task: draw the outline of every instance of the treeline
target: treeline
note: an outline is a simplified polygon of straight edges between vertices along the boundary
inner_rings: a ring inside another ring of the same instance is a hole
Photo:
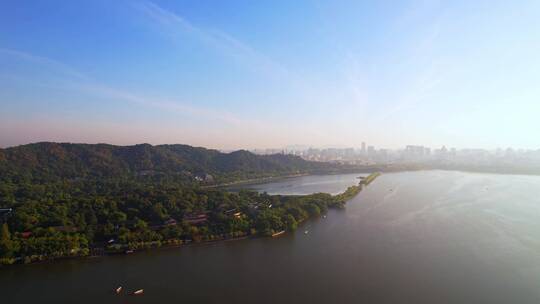
[[[3,264],[19,262],[29,263],[34,261],[93,254],[118,253],[139,249],[195,242],[219,240],[249,236],[268,236],[284,230],[293,231],[306,219],[325,213],[328,208],[340,207],[361,190],[362,180],[358,186],[352,186],[340,195],[334,196],[323,193],[301,196],[289,196],[271,195],[249,191],[231,192],[188,187],[172,182],[148,183],[116,180],[60,182],[41,185],[29,184],[0,184],[0,207],[13,209],[4,215],[5,221],[0,232],[0,257]]]
[[[373,173],[364,178],[361,179],[360,184],[361,185],[367,186],[368,185],[376,179],[382,173],[376,172],[374,173]]]

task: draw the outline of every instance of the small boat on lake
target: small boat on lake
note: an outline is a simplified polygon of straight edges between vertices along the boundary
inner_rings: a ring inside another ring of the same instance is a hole
[[[134,293],[133,291],[133,295],[141,295],[145,292],[144,291],[143,289],[139,289],[140,290],[136,290]]]
[[[122,286],[119,287],[115,290],[117,294],[120,294],[122,290]]]
[[[305,229],[304,234],[308,234],[309,232],[310,231],[306,230]]]
[[[281,235],[285,233],[285,230],[283,230],[278,232],[277,232],[273,234],[272,233],[272,237],[276,237]]]

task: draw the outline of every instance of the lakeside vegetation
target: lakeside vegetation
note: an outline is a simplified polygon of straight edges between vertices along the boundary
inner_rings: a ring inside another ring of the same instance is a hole
[[[175,246],[187,243],[225,240],[253,236],[270,236],[279,231],[294,231],[302,221],[326,212],[328,208],[340,207],[361,190],[362,182],[337,196],[321,193],[303,196],[282,196],[248,191],[232,192],[206,186],[246,179],[298,174],[347,172],[348,167],[323,163],[309,162],[290,155],[257,156],[244,150],[227,154],[212,150],[181,145],[161,146],[139,145],[127,147],[96,145],[41,143],[0,150],[0,208],[6,209],[0,213],[0,264],[24,263],[70,257],[121,253],[164,246]]]
[[[111,183],[80,184],[76,186],[68,184],[60,184],[44,186],[29,186],[25,189],[18,189],[11,195],[25,199],[26,203],[12,205],[13,211],[2,226],[0,241],[0,255],[2,264],[24,263],[68,257],[122,253],[143,249],[197,242],[224,240],[250,236],[271,236],[281,231],[295,231],[299,224],[310,218],[319,216],[331,208],[343,208],[344,204],[360,192],[362,188],[379,175],[372,174],[340,194],[334,196],[324,193],[298,196],[272,195],[243,190],[237,193],[220,190],[181,187],[173,184]]]

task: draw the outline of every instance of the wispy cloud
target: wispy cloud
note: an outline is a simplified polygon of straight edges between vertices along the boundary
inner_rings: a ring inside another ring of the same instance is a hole
[[[248,121],[247,121],[236,116],[229,112],[214,110],[209,108],[194,106],[190,104],[180,102],[176,99],[172,99],[157,97],[142,96],[139,94],[135,94],[108,86],[99,84],[87,84],[81,84],[77,87],[83,91],[113,99],[122,100],[145,106],[178,113],[183,115],[196,117],[213,120],[217,120],[221,122],[236,126],[244,126]],[[251,123],[255,123],[255,121],[249,121]]]
[[[156,27],[161,34],[168,37],[174,41],[186,35],[190,35],[195,39],[216,50],[222,55],[233,59],[250,69],[258,71],[277,79],[281,79],[300,90],[306,92],[310,89],[310,85],[306,82],[304,78],[295,74],[284,65],[270,58],[247,43],[219,29],[208,29],[195,25],[175,12],[165,9],[150,1],[141,1],[133,4],[133,7],[140,12]]]
[[[19,61],[23,61],[35,64],[41,68],[45,68],[49,71],[53,70],[66,76],[69,77],[80,80],[88,80],[88,77],[78,71],[63,63],[52,59],[16,50],[4,48],[0,48],[0,58],[13,59]]]
[[[349,39],[339,39],[342,35],[343,28],[337,26],[340,15],[332,14],[332,10],[320,5],[315,5],[318,11],[323,31],[335,47],[334,51],[341,57],[340,68],[345,80],[339,85],[347,95],[346,99],[354,110],[354,115],[377,124],[389,122],[403,114],[430,102],[429,98],[432,90],[441,81],[439,73],[442,64],[433,57],[432,50],[436,45],[440,32],[440,20],[437,1],[419,2],[413,2],[410,8],[406,10],[392,22],[387,22],[385,30],[377,28],[377,38],[372,40],[382,52],[388,52],[384,56],[380,54],[369,55],[371,46],[364,52],[364,45],[358,46],[355,42],[354,37],[344,36]],[[426,25],[416,35],[409,37],[411,27],[416,25],[420,22]],[[388,46],[395,47],[395,51],[387,51]],[[392,63],[392,69],[387,68]],[[380,23],[373,26],[380,27]]]
[[[47,75],[54,75],[58,78],[53,82],[45,82],[35,79],[30,75],[15,75],[11,74],[7,71],[0,75],[4,78],[30,85],[67,90],[76,90],[92,96],[98,96],[127,102],[144,106],[176,113],[187,116],[217,121],[231,125],[238,126],[244,126],[246,123],[257,124],[258,122],[250,120],[246,121],[229,112],[216,110],[198,106],[173,98],[164,98],[137,94],[106,84],[93,80],[92,78],[72,67],[59,61],[45,57],[16,50],[0,48],[0,58],[12,62],[17,61],[31,64],[33,68]]]

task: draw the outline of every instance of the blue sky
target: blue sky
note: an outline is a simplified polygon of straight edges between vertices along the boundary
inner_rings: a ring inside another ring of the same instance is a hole
[[[223,149],[278,147],[295,144],[318,146],[358,146],[365,141],[378,147],[397,148],[407,144],[483,148],[509,147],[540,148],[540,60],[540,1],[115,1],[4,1],[0,3],[0,147],[39,141],[102,142],[117,144],[153,143],[182,143]]]

